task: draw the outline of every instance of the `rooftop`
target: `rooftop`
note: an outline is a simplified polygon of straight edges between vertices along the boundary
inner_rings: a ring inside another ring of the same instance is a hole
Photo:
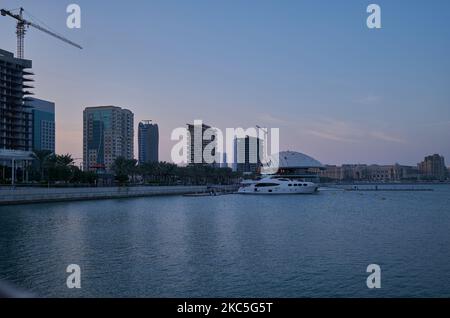
[[[271,156],[269,162],[263,166],[263,173],[277,173],[273,170],[284,169],[303,169],[316,168],[323,169],[324,165],[317,160],[309,156],[299,152],[289,151],[285,151]]]

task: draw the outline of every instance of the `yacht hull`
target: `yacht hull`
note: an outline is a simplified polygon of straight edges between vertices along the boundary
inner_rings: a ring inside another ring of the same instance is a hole
[[[297,194],[314,194],[318,192],[318,185],[310,182],[303,182],[281,179],[266,179],[261,181],[248,184],[239,188],[237,194],[258,195],[278,195],[282,194],[284,195],[288,194],[292,195]]]
[[[318,189],[314,188],[314,189],[296,192],[276,191],[268,192],[270,191],[250,191],[240,190],[237,192],[238,194],[251,195],[303,195],[309,195],[318,193]]]

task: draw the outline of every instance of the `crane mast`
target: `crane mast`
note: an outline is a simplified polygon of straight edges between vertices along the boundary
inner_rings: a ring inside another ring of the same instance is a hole
[[[17,23],[16,29],[17,41],[17,56],[22,59],[24,58],[24,41],[26,29],[25,24],[23,20],[23,8],[20,8],[19,19]]]
[[[16,30],[17,40],[17,57],[23,60],[24,56],[24,42],[26,32],[28,27],[32,27],[37,29],[66,43],[75,47],[82,49],[82,47],[76,43],[69,40],[60,35],[57,34],[39,25],[28,20],[24,19],[23,15],[24,9],[20,7],[19,14],[15,14],[5,9],[0,10],[2,16],[8,16],[17,20]]]

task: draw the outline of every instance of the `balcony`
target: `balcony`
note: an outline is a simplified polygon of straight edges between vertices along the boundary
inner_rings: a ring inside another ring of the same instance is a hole
[[[23,69],[22,74],[25,76],[32,76],[36,75],[34,73],[30,71],[25,71],[27,70]]]

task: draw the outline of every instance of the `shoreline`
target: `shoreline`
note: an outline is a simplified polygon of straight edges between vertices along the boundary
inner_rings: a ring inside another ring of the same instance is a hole
[[[322,187],[347,187],[352,186],[350,187],[357,186],[415,186],[419,187],[430,186],[443,186],[450,185],[450,181],[446,181],[444,182],[344,182],[340,183],[332,182],[324,183],[320,183],[318,184]]]
[[[208,186],[140,186],[118,187],[57,187],[53,188],[39,187],[0,187],[0,206],[13,205],[19,205],[62,202],[85,201],[119,199],[159,196],[184,195],[203,195],[213,190],[218,193],[225,193],[237,191],[238,185],[216,185]],[[430,183],[373,183],[321,183],[320,187],[324,188],[349,191],[432,191],[432,189],[424,187],[450,185],[450,182]]]
[[[113,199],[132,198],[158,196],[180,195],[204,193],[208,193],[213,189],[218,192],[232,191],[235,186],[167,186],[147,187],[143,186],[141,187],[116,187],[94,188],[28,188],[0,189],[0,206],[11,205],[18,205],[61,202],[80,201],[105,200]]]

